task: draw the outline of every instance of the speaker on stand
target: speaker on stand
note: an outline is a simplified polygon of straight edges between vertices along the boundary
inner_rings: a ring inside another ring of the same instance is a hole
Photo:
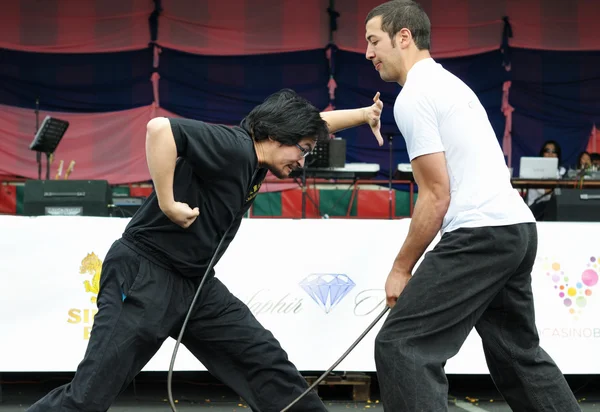
[[[57,216],[109,216],[109,206],[112,202],[112,191],[108,181],[102,180],[26,180],[24,190],[24,214],[28,216],[42,216],[46,215]]]
[[[547,205],[544,218],[545,221],[562,221],[585,222],[600,222],[600,190],[596,189],[572,189],[556,188]]]

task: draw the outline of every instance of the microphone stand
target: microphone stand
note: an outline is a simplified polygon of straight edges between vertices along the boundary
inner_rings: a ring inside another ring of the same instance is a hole
[[[392,151],[393,143],[393,134],[388,134],[389,150],[389,181],[388,185],[389,193],[389,220],[393,219],[393,191],[392,187],[393,173],[392,163],[393,159],[393,149]]]
[[[34,137],[37,133],[39,128],[39,97],[36,97],[35,115],[36,119],[36,124],[35,128]],[[42,167],[41,158],[41,152],[37,151],[36,154],[36,158],[38,165],[38,180],[41,180],[41,172]]]
[[[310,201],[317,210],[321,210],[318,205],[311,197],[307,192],[306,172],[309,167],[316,162],[316,159],[311,156],[307,156],[304,165],[301,169],[302,169],[302,173],[297,177],[300,177],[300,185],[302,190],[301,207],[301,215],[302,219],[306,218],[306,211],[307,201]],[[294,180],[298,183],[296,175],[294,175]]]
[[[306,188],[306,164],[302,169],[302,180],[301,178],[302,186],[302,208],[302,219],[306,219],[306,195],[307,197]]]

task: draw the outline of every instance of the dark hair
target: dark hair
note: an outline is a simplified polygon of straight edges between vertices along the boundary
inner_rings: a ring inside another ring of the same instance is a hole
[[[414,1],[408,0],[394,0],[382,4],[372,9],[366,17],[365,24],[370,20],[378,16],[382,17],[381,29],[388,33],[393,44],[395,44],[395,36],[400,30],[404,28],[408,29],[411,33],[416,46],[420,50],[430,50],[430,46],[431,26],[430,19],[420,5]]]
[[[327,124],[322,118],[318,109],[291,89],[282,89],[266,98],[263,103],[257,106],[242,120],[241,125],[257,142],[269,138],[285,145],[294,145],[304,138],[313,137],[318,141],[329,139],[329,132]]]
[[[582,165],[581,166],[582,157],[587,154],[590,158],[590,162],[591,160],[591,154],[589,152],[585,151],[584,151],[579,154],[577,162],[577,168],[579,169]]]
[[[546,146],[550,144],[554,145],[558,160],[560,166],[562,158],[561,156],[562,154],[560,145],[555,141],[553,140],[547,140],[542,146],[540,150],[539,156],[543,158],[544,151]]]
[[[592,162],[597,161],[599,161],[600,159],[600,154],[595,152],[590,154],[590,159],[591,157]]]

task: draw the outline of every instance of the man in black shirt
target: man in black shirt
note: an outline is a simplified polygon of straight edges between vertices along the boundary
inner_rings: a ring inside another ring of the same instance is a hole
[[[331,133],[368,122],[381,145],[383,141],[378,130],[382,104],[377,93],[373,105],[366,108],[319,113],[315,107],[292,91],[286,89],[273,94],[248,114],[239,127],[229,127],[184,119],[155,118],[148,123],[146,145],[147,162],[156,189],[131,220],[121,238],[112,245],[104,261],[97,304],[98,308],[85,356],[79,366],[72,382],[55,389],[27,410],[31,412],[52,411],[106,411],[120,392],[126,388],[169,336],[177,338],[196,291],[220,242],[222,246],[214,262],[218,262],[237,232],[244,214],[251,206],[268,171],[280,178],[287,177],[293,169],[303,166],[305,156],[313,150],[318,141],[325,141]],[[257,321],[246,305],[232,295],[210,270],[181,341],[212,374],[236,391],[257,412],[279,412],[302,393],[308,386],[274,336]],[[296,404],[294,411],[323,411],[327,410],[313,391]]]

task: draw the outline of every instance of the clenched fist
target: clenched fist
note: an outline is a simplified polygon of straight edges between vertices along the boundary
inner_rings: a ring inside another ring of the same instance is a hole
[[[196,219],[199,215],[199,210],[198,206],[193,209],[186,203],[177,202],[173,202],[165,206],[161,206],[161,209],[169,219],[175,223],[183,228],[188,228]]]

